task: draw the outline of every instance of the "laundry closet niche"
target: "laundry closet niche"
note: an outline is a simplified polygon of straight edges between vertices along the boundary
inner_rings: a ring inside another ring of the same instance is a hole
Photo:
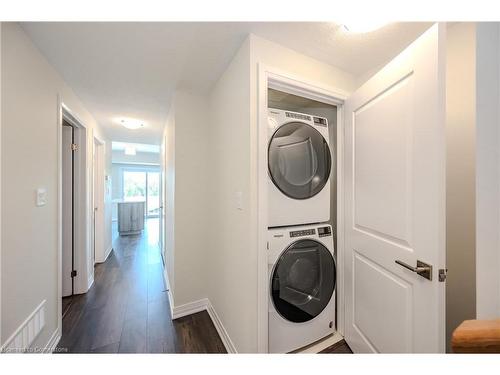
[[[336,106],[320,102],[270,88],[268,90],[268,108],[272,108],[307,114],[326,118],[328,122],[329,138],[331,157],[330,186],[331,199],[330,200],[330,223],[333,227],[334,237],[333,235],[335,249],[337,249],[337,174],[337,108]]]

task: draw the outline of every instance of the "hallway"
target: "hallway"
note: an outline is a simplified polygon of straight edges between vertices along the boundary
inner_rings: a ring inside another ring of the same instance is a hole
[[[161,257],[157,244],[158,240],[158,219],[148,219],[144,234],[138,236],[120,237],[113,231],[113,251],[105,262],[95,266],[95,281],[88,293],[63,299],[63,334],[58,346],[57,352],[86,353],[226,353],[225,349],[209,316],[205,311],[171,321],[169,303],[162,276],[163,271]]]

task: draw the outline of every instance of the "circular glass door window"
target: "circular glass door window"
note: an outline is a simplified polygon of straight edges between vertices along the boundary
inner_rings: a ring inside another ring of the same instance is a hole
[[[334,258],[329,250],[324,245],[314,240],[306,239],[295,242],[284,251],[278,260],[274,268],[271,281],[271,295],[273,303],[278,313],[284,318],[293,322],[305,322],[313,319],[321,313],[328,304],[334,292],[336,280],[336,270]]]
[[[322,190],[329,178],[331,167],[331,159],[330,150],[326,141],[319,131],[307,124],[299,122],[290,122],[279,127],[273,135],[269,143],[268,152],[268,166],[270,177],[277,188],[287,196],[294,199],[304,199],[311,198]]]

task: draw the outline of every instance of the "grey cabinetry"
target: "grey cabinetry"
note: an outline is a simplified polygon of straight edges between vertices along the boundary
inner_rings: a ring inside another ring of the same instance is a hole
[[[120,235],[124,235],[139,234],[144,228],[145,206],[145,202],[118,202],[118,230]]]

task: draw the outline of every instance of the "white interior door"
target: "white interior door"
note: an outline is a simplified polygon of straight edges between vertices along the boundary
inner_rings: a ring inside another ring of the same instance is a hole
[[[438,268],[445,268],[445,95],[444,26],[436,24],[346,100],[345,157],[345,206],[346,212],[345,245],[346,340],[354,352],[443,352],[445,327],[444,302],[444,283],[438,281]],[[432,266],[432,281],[396,263],[397,259],[414,268],[419,260]]]

